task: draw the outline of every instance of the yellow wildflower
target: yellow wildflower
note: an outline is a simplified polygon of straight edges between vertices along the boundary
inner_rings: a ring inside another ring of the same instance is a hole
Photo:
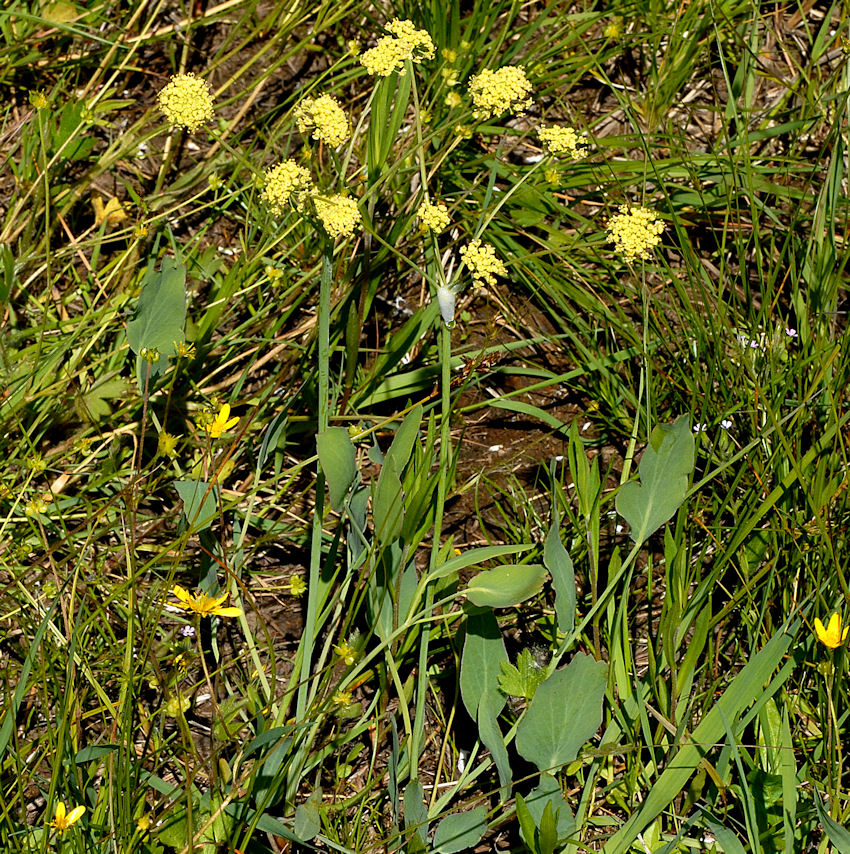
[[[469,88],[474,108],[473,115],[477,118],[487,118],[511,111],[521,114],[532,104],[531,95],[532,87],[523,68],[518,66],[506,66],[495,71],[486,68],[469,80]]]
[[[166,715],[175,718],[179,718],[189,709],[191,702],[189,698],[181,694],[179,695],[172,695],[166,702],[163,707]]]
[[[622,33],[622,28],[619,22],[615,20],[606,25],[603,31],[603,35],[607,38],[618,38]]]
[[[307,584],[301,576],[294,575],[289,578],[289,591],[291,596],[300,597],[307,591]]]
[[[36,496],[27,501],[24,508],[25,515],[29,517],[46,514],[48,510],[47,502],[40,496]]]
[[[452,91],[446,94],[444,101],[445,105],[451,108],[455,108],[461,105],[462,99],[460,94]]]
[[[423,230],[430,230],[436,233],[440,233],[448,227],[450,220],[447,206],[442,203],[432,203],[427,200],[422,202],[417,210],[417,216],[421,223]]]
[[[311,134],[313,139],[326,142],[330,146],[335,147],[340,145],[350,136],[351,130],[349,121],[337,99],[330,95],[325,94],[315,98],[305,98],[297,106],[295,110],[296,125],[301,133]]]
[[[850,630],[850,626],[846,626],[842,627],[840,615],[835,611],[831,616],[827,627],[825,627],[819,618],[815,618],[814,623],[815,631],[818,638],[827,648],[834,649],[842,645]]]
[[[211,91],[207,83],[190,72],[186,74],[179,74],[172,76],[171,81],[158,94],[158,104],[171,124],[184,127],[191,132],[213,118],[214,113]]]
[[[34,474],[42,473],[46,470],[47,464],[40,452],[34,452],[26,458],[26,465]]]
[[[29,100],[31,105],[37,110],[42,110],[49,106],[49,101],[44,92],[38,91],[31,91],[29,94]]]
[[[460,249],[461,256],[473,278],[473,282],[476,286],[495,285],[497,276],[507,276],[507,268],[497,256],[494,247],[483,242],[479,239],[475,239]]]
[[[318,195],[313,197],[316,213],[326,232],[333,238],[344,236],[350,236],[361,221],[361,216],[357,201],[345,195],[336,194],[334,195],[322,196]]]
[[[203,429],[213,438],[219,438],[223,433],[228,431],[238,423],[239,417],[230,418],[231,406],[225,402],[221,407],[216,415],[210,422],[203,425]]]
[[[547,152],[551,154],[566,154],[576,160],[586,155],[588,142],[586,135],[578,134],[572,127],[545,127],[538,129],[538,135]]]
[[[265,265],[264,271],[268,279],[274,284],[279,283],[284,274],[282,270],[272,265]]]
[[[655,212],[643,207],[631,208],[627,205],[621,205],[619,214],[612,217],[607,227],[608,239],[615,244],[615,250],[621,253],[626,261],[649,258],[651,249],[660,243],[664,225]]]
[[[105,205],[100,195],[92,195],[91,201],[94,212],[95,220],[95,225],[100,227],[105,221],[108,227],[118,226],[127,220],[127,214],[120,201],[117,197],[110,197]]]
[[[195,354],[195,345],[192,343],[188,343],[184,341],[179,342],[174,342],[175,355],[179,358],[184,358],[193,357]]]
[[[57,805],[55,809],[54,819],[47,824],[61,833],[68,829],[82,817],[86,810],[86,806],[80,805],[73,808],[70,812],[66,813],[66,806],[61,800]]]
[[[161,455],[171,457],[175,456],[178,437],[163,430],[159,434],[158,438],[157,453]]]
[[[334,651],[345,664],[350,666],[356,661],[357,655],[355,650],[347,641],[343,641],[334,647]]]
[[[280,216],[284,213],[286,207],[294,201],[297,208],[304,194],[312,189],[312,181],[308,170],[290,158],[266,170],[264,177],[266,182],[261,196],[275,215]]]
[[[401,69],[407,60],[417,63],[434,57],[435,49],[433,42],[428,32],[424,30],[417,30],[411,21],[395,19],[386,25],[386,30],[393,35],[380,37],[375,47],[364,52],[360,58],[360,62],[369,74],[385,77],[397,70]]]
[[[341,690],[337,690],[332,698],[332,704],[342,709],[352,704],[352,695],[350,691]]]
[[[191,594],[180,585],[175,585],[171,592],[180,602],[174,606],[182,610],[193,612],[205,618],[213,615],[225,617],[235,617],[241,615],[241,609],[234,607],[222,607],[221,603],[227,598],[227,592],[219,597],[214,597],[204,593]]]

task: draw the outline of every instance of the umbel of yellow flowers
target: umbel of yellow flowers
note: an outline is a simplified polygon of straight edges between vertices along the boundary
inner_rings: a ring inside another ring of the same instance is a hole
[[[850,630],[850,626],[846,626],[842,627],[840,615],[835,611],[831,616],[826,628],[818,617],[814,621],[815,632],[819,640],[828,648],[834,649],[842,645],[846,638]]]
[[[185,127],[190,132],[194,131],[214,116],[212,95],[208,83],[191,73],[173,75],[171,80],[159,93],[157,99],[160,108],[172,125]]]

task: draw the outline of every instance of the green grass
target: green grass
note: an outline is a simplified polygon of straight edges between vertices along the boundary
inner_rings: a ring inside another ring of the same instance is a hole
[[[843,6],[632,3],[329,2],[191,4],[16,2],[0,10],[0,304],[0,426],[6,463],[0,478],[0,848],[5,851],[129,852],[471,851],[480,843],[514,851],[843,851],[848,848],[846,653],[816,640],[813,619],[848,613],[848,410],[846,133],[847,30]],[[307,205],[275,217],[262,198],[265,169],[291,156],[323,191],[357,198],[362,221],[352,236],[333,241]],[[358,60],[396,16],[430,33],[437,55],[384,78],[370,78]],[[522,65],[534,89],[527,113],[475,116],[466,85],[474,73]],[[173,73],[192,72],[211,84],[216,117],[193,133],[169,126],[155,98]],[[605,226],[624,204],[651,207],[666,227],[648,259],[629,262],[609,243]],[[301,98],[334,93],[352,121],[352,137],[334,150],[298,133],[294,111]],[[458,251],[477,236],[494,247],[508,274],[476,289]],[[535,131],[539,126],[570,125],[589,137],[589,154],[578,160],[544,154]],[[224,598],[239,616],[196,616],[175,609],[174,585]],[[444,234],[423,233],[415,216],[425,188],[452,216]],[[202,428],[226,403],[239,421],[218,438]],[[435,295],[447,283],[457,291],[454,322],[443,324]],[[59,803],[86,811],[64,832],[51,826]]]

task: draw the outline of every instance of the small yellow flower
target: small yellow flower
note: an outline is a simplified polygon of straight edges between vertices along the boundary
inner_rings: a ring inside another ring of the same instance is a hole
[[[49,106],[49,101],[47,97],[43,92],[37,91],[31,91],[29,94],[29,100],[31,105],[37,110],[42,110]]]
[[[390,35],[379,38],[375,47],[364,52],[360,58],[360,62],[369,74],[385,77],[397,70],[401,69],[406,61],[417,63],[434,57],[435,49],[434,44],[428,32],[424,30],[417,30],[411,21],[395,19],[385,26]]]
[[[445,96],[444,101],[445,105],[451,108],[456,108],[462,104],[462,98],[460,94],[456,92],[450,92]]]
[[[227,598],[227,592],[217,598],[201,592],[192,595],[180,585],[175,585],[171,592],[180,602],[174,606],[181,610],[193,612],[202,617],[208,617],[213,615],[225,617],[236,617],[242,613],[238,607],[222,607],[221,603]]]
[[[133,239],[140,239],[147,236],[149,232],[148,228],[144,223],[139,223],[134,226],[133,233]]]
[[[138,830],[143,833],[148,831],[150,827],[151,821],[150,814],[144,813],[137,818],[135,823]]]
[[[144,360],[151,364],[158,362],[160,358],[160,354],[157,348],[142,347],[139,353],[143,360]]]
[[[42,455],[38,452],[34,452],[26,458],[26,466],[35,474],[43,473],[47,469],[47,464]]]
[[[603,35],[607,38],[618,38],[622,33],[622,28],[619,22],[615,20],[608,24],[606,26],[603,31]]]
[[[162,111],[171,124],[184,127],[191,132],[213,118],[214,112],[211,92],[208,84],[191,73],[173,75],[171,81],[159,92],[157,100]]]
[[[842,627],[840,615],[835,611],[831,616],[826,628],[818,617],[815,618],[814,623],[815,631],[818,638],[825,646],[831,649],[835,649],[842,645],[850,630],[850,626],[846,626]]]
[[[281,216],[287,207],[294,204],[297,209],[303,197],[312,190],[312,182],[309,170],[292,160],[288,159],[266,170],[264,175],[265,183],[261,196],[275,215]]]
[[[204,430],[209,434],[211,438],[219,438],[223,433],[228,431],[240,421],[239,417],[230,418],[231,406],[225,402],[221,407],[213,419],[208,423],[202,425]]]
[[[158,435],[157,453],[164,456],[174,457],[176,453],[176,446],[178,441],[178,437],[163,430]]]
[[[48,510],[47,503],[42,496],[37,496],[26,502],[24,509],[25,515],[29,517],[46,514]]]
[[[351,130],[349,121],[339,102],[335,97],[326,94],[313,98],[309,97],[302,100],[295,109],[295,117],[298,130],[304,134],[311,134],[312,138],[324,142],[333,147],[339,146],[350,136]]]
[[[545,127],[538,129],[538,136],[549,154],[565,154],[574,159],[578,159],[586,155],[588,142],[585,135],[577,133],[573,128],[553,126],[555,127]]]
[[[117,197],[110,197],[105,204],[99,195],[92,195],[91,201],[94,212],[95,220],[95,225],[100,227],[105,221],[108,227],[114,227],[119,225],[127,220],[127,214],[120,201]]]
[[[532,104],[531,93],[532,87],[523,68],[518,66],[506,66],[494,71],[486,68],[469,79],[469,91],[472,98],[474,109],[473,115],[477,118],[488,118],[510,111],[521,114]]]
[[[179,358],[184,358],[193,357],[195,354],[195,345],[192,343],[188,343],[184,341],[179,342],[174,342],[175,355]]]
[[[354,648],[346,641],[342,641],[339,645],[334,646],[334,650],[338,657],[348,666],[353,665],[357,658],[357,654]]]
[[[479,239],[475,239],[460,249],[462,259],[472,275],[474,285],[479,286],[488,285],[492,286],[496,284],[496,276],[507,276],[507,268],[497,256],[494,247],[483,242]]]
[[[608,239],[615,244],[615,250],[621,253],[626,261],[650,258],[650,250],[661,242],[661,235],[664,230],[664,225],[655,212],[650,209],[642,207],[631,208],[627,205],[621,205],[619,213],[612,217],[607,227]]]
[[[179,718],[189,709],[191,702],[189,698],[183,695],[172,695],[166,702],[163,707],[166,715],[175,718]]]
[[[300,597],[307,591],[307,584],[301,576],[294,575],[289,578],[289,591],[291,596]]]
[[[441,51],[442,56],[448,64],[453,64],[457,61],[458,57],[458,52],[450,48],[446,48]]]
[[[268,279],[274,284],[279,283],[284,274],[282,270],[272,265],[265,265],[264,271]]]
[[[323,196],[318,195],[313,197],[316,213],[328,235],[334,238],[342,236],[351,236],[361,221],[361,215],[357,201],[350,197],[339,194]]]
[[[352,695],[350,691],[341,690],[337,690],[332,698],[333,705],[341,709],[351,705],[352,701]]]
[[[57,805],[55,809],[54,819],[48,823],[48,826],[54,827],[60,834],[68,829],[82,817],[86,810],[86,806],[80,805],[73,808],[70,812],[66,814],[66,806],[61,800]]]
[[[417,216],[421,223],[423,230],[430,230],[436,233],[439,233],[445,230],[449,224],[450,220],[447,206],[442,203],[432,203],[426,200],[422,202],[417,210]]]

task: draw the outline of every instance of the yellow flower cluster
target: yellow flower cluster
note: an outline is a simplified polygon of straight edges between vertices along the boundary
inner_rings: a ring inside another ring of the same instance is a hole
[[[417,210],[417,216],[419,219],[423,230],[430,230],[436,233],[440,233],[448,227],[450,220],[447,206],[442,203],[432,203],[426,200],[422,202]]]
[[[408,20],[395,19],[385,26],[390,35],[379,38],[375,47],[365,51],[360,58],[360,62],[369,74],[385,77],[397,70],[401,69],[408,60],[417,63],[434,57],[435,49],[434,44],[428,32],[424,30],[417,30],[412,22]]]
[[[643,207],[631,208],[627,205],[621,205],[619,213],[612,217],[608,224],[607,230],[609,241],[615,243],[615,250],[621,253],[626,261],[649,258],[650,250],[660,243],[664,225],[655,212]]]
[[[585,135],[577,133],[573,128],[553,126],[538,128],[538,135],[546,151],[551,154],[565,154],[574,159],[579,159],[586,156],[588,141]]]
[[[344,111],[335,97],[326,94],[313,98],[309,97],[302,100],[295,109],[295,117],[298,130],[304,134],[311,134],[313,139],[324,142],[333,147],[341,145],[350,135],[351,130],[349,121]]]
[[[348,236],[352,234],[361,221],[361,214],[356,200],[347,196],[337,194],[333,195],[317,195],[313,196],[316,213],[326,232],[332,237]]]
[[[479,286],[489,285],[493,286],[496,282],[495,276],[507,276],[507,268],[497,256],[494,247],[483,242],[479,239],[475,239],[460,249],[461,258],[471,273],[474,285]]]
[[[469,80],[469,91],[472,98],[474,109],[473,115],[477,118],[487,118],[501,114],[509,110],[518,113],[525,111],[532,103],[531,95],[532,87],[523,68],[518,66],[506,66],[495,71],[486,68]]]
[[[309,170],[298,164],[292,159],[288,159],[266,170],[265,175],[265,186],[261,195],[275,215],[279,216],[283,214],[286,207],[294,201],[297,209],[304,195],[312,189],[312,182]]]
[[[171,81],[159,92],[157,100],[160,108],[172,125],[184,127],[191,132],[213,118],[214,112],[211,92],[207,83],[192,73],[173,75]]]

